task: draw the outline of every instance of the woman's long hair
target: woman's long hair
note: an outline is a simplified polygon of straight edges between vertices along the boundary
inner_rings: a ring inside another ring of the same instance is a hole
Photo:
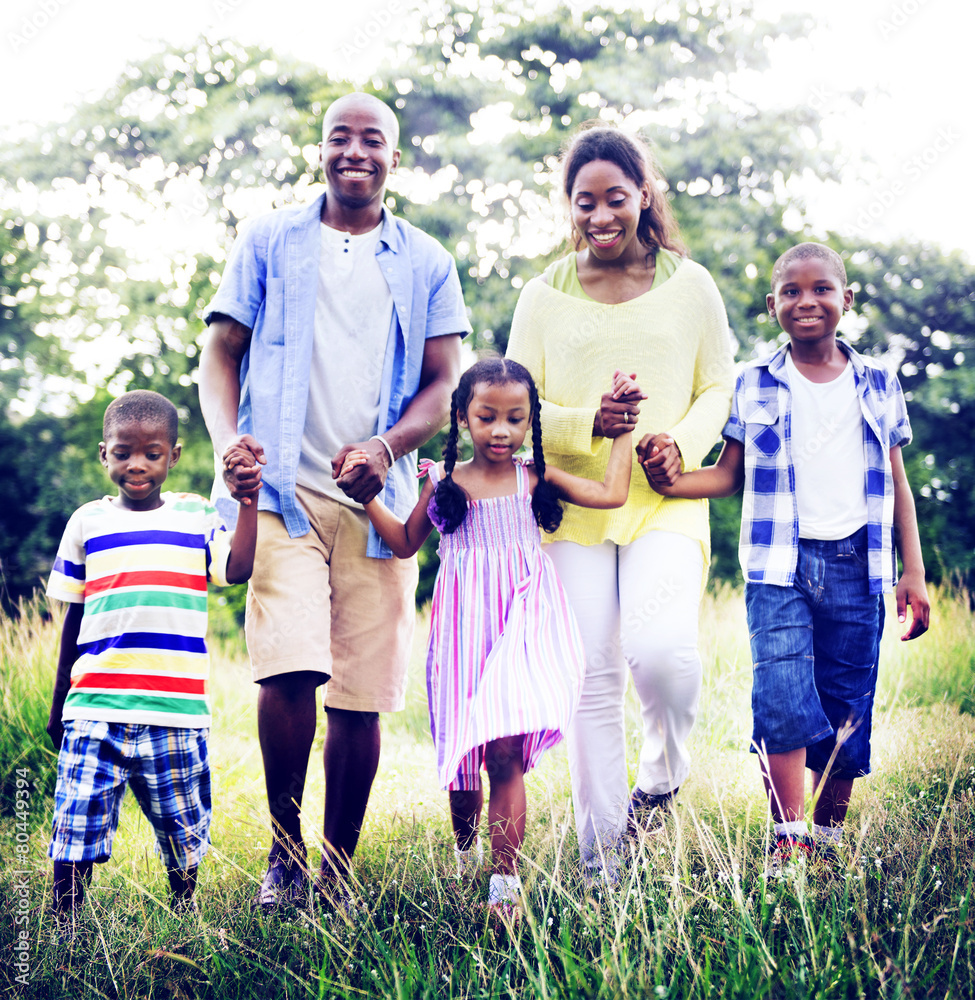
[[[537,522],[546,532],[554,532],[561,522],[563,514],[562,500],[557,487],[545,478],[545,462],[543,453],[539,398],[535,384],[528,370],[516,362],[499,356],[478,361],[463,374],[451,397],[450,428],[442,453],[446,472],[437,486],[434,495],[436,518],[441,533],[448,534],[455,532],[467,515],[469,498],[464,490],[453,480],[452,473],[458,457],[458,415],[466,415],[476,384],[503,385],[513,382],[521,382],[528,390],[530,409],[534,466],[538,479],[532,498],[532,511]]]
[[[643,139],[600,121],[591,121],[583,124],[566,145],[562,154],[563,180],[564,192],[571,205],[572,192],[578,172],[589,163],[596,161],[606,161],[614,164],[639,188],[649,181],[650,205],[641,211],[636,236],[651,254],[662,248],[684,256],[687,252],[679,233],[679,228],[667,198],[660,186],[663,176],[653,158],[650,148]],[[574,232],[575,250],[579,249],[581,243],[579,234]]]

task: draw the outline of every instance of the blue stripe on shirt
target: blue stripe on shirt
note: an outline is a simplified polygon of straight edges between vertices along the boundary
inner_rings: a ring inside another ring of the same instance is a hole
[[[202,654],[207,652],[205,641],[201,638],[168,633],[148,632],[132,632],[119,635],[111,636],[78,646],[79,652],[96,655],[112,648],[123,649],[140,648]]]
[[[109,550],[131,545],[140,545],[159,544],[201,549],[205,547],[206,540],[203,534],[161,530],[154,531],[118,532],[88,539],[86,543],[86,551],[90,553]]]

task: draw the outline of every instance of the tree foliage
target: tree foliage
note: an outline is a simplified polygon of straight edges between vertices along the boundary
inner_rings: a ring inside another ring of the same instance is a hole
[[[127,70],[104,96],[77,108],[68,121],[39,126],[32,137],[0,143],[0,240],[0,422],[13,476],[0,522],[6,592],[13,597],[34,586],[50,561],[63,521],[76,504],[105,488],[95,453],[104,401],[124,388],[151,387],[168,394],[181,410],[184,457],[173,476],[181,487],[208,491],[212,462],[195,389],[203,310],[217,282],[238,224],[251,215],[314,194],[320,123],[324,107],[350,87],[309,65],[227,41],[200,41],[186,50],[166,50]],[[473,347],[503,349],[519,288],[565,246],[567,231],[558,180],[558,148],[580,123],[592,117],[643,130],[654,149],[691,254],[712,272],[723,295],[742,359],[779,332],[767,321],[764,300],[773,260],[803,233],[803,205],[793,181],[804,174],[836,178],[841,156],[824,146],[817,113],[810,107],[760,108],[738,95],[736,73],[765,70],[772,40],[799,37],[808,25],[803,17],[762,22],[748,2],[650,3],[637,11],[475,0],[427,0],[368,88],[398,109],[404,157],[389,185],[389,206],[440,239],[456,256],[475,332]],[[930,567],[938,574],[975,572],[971,434],[975,387],[964,362],[975,328],[971,265],[928,246],[849,246],[836,239],[859,290],[856,316],[848,332],[868,352],[892,351],[910,396],[917,443],[909,453]],[[716,567],[723,576],[735,574],[736,505],[712,504]]]

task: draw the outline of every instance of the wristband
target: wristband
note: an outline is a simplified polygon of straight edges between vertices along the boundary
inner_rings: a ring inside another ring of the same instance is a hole
[[[389,456],[391,468],[394,465],[396,460],[392,449],[389,443],[384,436],[377,434],[371,437],[370,440],[378,440],[383,444]]]

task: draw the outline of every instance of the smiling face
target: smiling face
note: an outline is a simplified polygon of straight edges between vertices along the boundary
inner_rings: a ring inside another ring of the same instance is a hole
[[[767,306],[770,314],[780,325],[794,343],[811,344],[821,341],[834,340],[837,327],[843,313],[853,304],[853,290],[844,286],[835,270],[822,258],[809,256],[791,260],[784,265],[772,293],[767,295]]]
[[[329,107],[323,122],[323,138],[320,148],[321,163],[330,195],[348,209],[361,209],[373,204],[380,208],[389,171],[399,163],[400,153],[396,147],[398,140],[398,128],[392,111],[377,99],[365,94],[352,94],[338,100]]]
[[[642,260],[646,252],[636,236],[641,211],[649,206],[650,198],[648,183],[638,186],[617,164],[604,160],[593,160],[579,169],[574,181],[570,198],[570,216],[573,227],[588,249],[594,262],[624,262],[632,258]]]
[[[169,471],[178,462],[180,445],[171,441],[165,424],[161,422],[122,420],[113,425],[107,439],[99,444],[99,457],[111,480],[120,489],[116,504],[126,509],[142,511],[156,509],[162,505],[160,493]]]
[[[465,412],[458,414],[458,424],[468,429],[474,446],[475,459],[492,463],[509,462],[523,444],[529,425],[531,415],[528,387],[520,381],[510,381],[502,384],[493,384],[481,382],[475,384]]]

